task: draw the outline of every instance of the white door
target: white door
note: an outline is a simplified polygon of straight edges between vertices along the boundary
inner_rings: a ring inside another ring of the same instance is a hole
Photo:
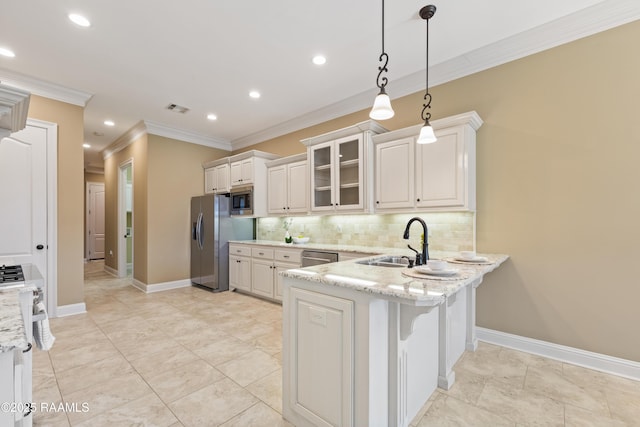
[[[47,147],[57,144],[57,125],[28,119],[26,128],[0,140],[0,214],[0,257],[10,258],[17,264],[33,264],[38,268],[45,280],[45,300],[50,311],[55,306],[53,294],[48,287],[48,244],[56,245],[54,241],[48,243],[48,204],[47,189],[49,176],[48,172],[47,149],[52,150],[55,156],[55,147]]]
[[[103,183],[96,183],[88,182],[87,187],[87,259],[91,260],[104,258],[105,238],[105,191]]]

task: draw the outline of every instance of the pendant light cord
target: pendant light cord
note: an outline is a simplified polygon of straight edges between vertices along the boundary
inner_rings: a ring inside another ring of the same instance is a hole
[[[376,83],[377,87],[381,89],[382,93],[389,80],[386,76],[382,76],[382,72],[388,72],[387,66],[388,64],[388,56],[385,51],[384,40],[385,42],[384,31],[384,15],[385,17],[384,8],[384,0],[382,0],[382,52],[379,58],[380,62],[384,63],[378,67],[379,72],[376,79]]]
[[[427,6],[421,10],[421,16],[426,22],[426,49],[425,53],[426,63],[426,68],[425,73],[426,77],[425,82],[425,91],[423,108],[421,114],[421,118],[427,125],[431,116],[429,111],[432,97],[429,91],[429,87],[428,83],[429,79],[429,21],[435,12],[435,6]],[[426,9],[430,7],[434,8],[431,11]],[[423,9],[425,12],[423,15]]]

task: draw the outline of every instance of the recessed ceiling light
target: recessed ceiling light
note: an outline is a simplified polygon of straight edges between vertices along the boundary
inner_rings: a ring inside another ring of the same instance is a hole
[[[207,115],[207,119],[213,121],[217,120],[217,115],[216,115],[212,113]]]
[[[259,92],[254,90],[255,91],[251,91],[249,94],[250,97],[256,99],[260,98],[260,96],[261,96]]]
[[[15,53],[9,49],[1,47],[0,48],[0,55],[12,58],[15,57]]]
[[[102,123],[104,123],[104,125],[109,126],[113,126],[116,124],[111,120],[106,120]]]
[[[326,62],[326,57],[325,57],[322,55],[317,55],[313,57],[312,62],[317,65],[324,65]]]
[[[86,143],[84,143],[83,146],[85,148],[90,148],[91,146],[90,144]]]
[[[81,15],[73,13],[72,13],[68,15],[69,19],[77,25],[78,25],[82,27],[89,27],[91,24],[89,20],[85,17]]]

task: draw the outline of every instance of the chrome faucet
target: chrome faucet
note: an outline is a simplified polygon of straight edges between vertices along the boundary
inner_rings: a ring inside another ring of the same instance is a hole
[[[426,223],[420,217],[415,217],[410,219],[405,229],[403,237],[405,239],[409,239],[409,232],[411,224],[415,221],[419,221],[421,224],[423,229],[424,237],[422,245],[422,252],[420,255],[414,248],[408,247],[416,252],[416,265],[426,265],[429,258],[428,251],[428,229]]]

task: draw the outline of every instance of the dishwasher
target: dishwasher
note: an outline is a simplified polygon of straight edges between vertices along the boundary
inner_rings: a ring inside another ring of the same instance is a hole
[[[302,267],[306,267],[329,263],[338,262],[338,253],[334,252],[330,252],[313,250],[304,250],[302,253]]]

